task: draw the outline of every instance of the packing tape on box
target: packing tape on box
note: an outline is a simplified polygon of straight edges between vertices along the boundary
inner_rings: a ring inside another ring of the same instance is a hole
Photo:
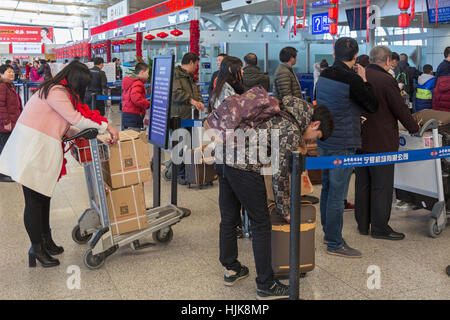
[[[133,218],[128,219],[114,222],[115,223],[111,223],[111,227],[113,224],[116,228],[117,232],[117,234],[119,234],[119,230],[118,225],[124,223],[129,222],[137,219],[133,217]],[[145,215],[137,215],[137,217],[139,225],[140,225],[140,219],[143,218],[147,218],[147,216]]]
[[[135,188],[135,187],[136,186],[132,185],[132,189],[133,197],[135,208],[136,214],[139,230],[141,229],[141,225],[140,222],[138,209],[136,201]]]
[[[119,234],[118,222],[117,222],[116,218],[117,218],[115,210],[115,206],[114,205],[112,191],[108,191],[110,192],[110,200],[113,213],[113,221],[115,222],[111,223],[111,225],[115,225],[117,234]]]
[[[132,136],[131,138],[128,134],[124,133],[122,133],[126,136],[131,139],[133,147],[135,157],[136,161],[136,168],[139,170],[137,171],[138,177],[138,181],[142,181],[141,180],[139,169],[139,164],[136,150],[135,141]]]
[[[112,176],[122,175],[125,176],[126,174],[138,172],[143,171],[150,170],[150,167],[147,168],[132,170],[126,172],[122,172],[118,173],[110,174]],[[141,180],[138,181],[141,182]]]
[[[126,185],[124,171],[122,155],[121,145],[120,141],[118,141],[119,153],[121,168],[121,169],[123,176],[122,175],[123,181],[123,185]]]

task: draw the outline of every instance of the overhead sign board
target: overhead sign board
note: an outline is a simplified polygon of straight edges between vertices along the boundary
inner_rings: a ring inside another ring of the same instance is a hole
[[[313,14],[312,16],[312,20],[311,18],[312,24],[312,28],[311,28],[313,36],[314,35],[328,33],[329,31],[329,27],[330,21],[328,17],[328,12],[323,12],[325,13]]]
[[[112,6],[107,9],[107,19],[108,21],[112,21],[126,16],[129,14],[129,4],[128,0],[124,0]]]
[[[11,26],[0,26],[0,42],[22,42],[39,43],[50,44],[54,43],[54,35],[53,28],[49,27],[33,27]]]
[[[170,0],[164,2],[140,11],[119,19],[109,22],[100,26],[92,28],[90,31],[92,36],[107,32],[115,29],[122,28],[141,22],[174,13],[178,11],[186,9],[194,6],[194,0]]]

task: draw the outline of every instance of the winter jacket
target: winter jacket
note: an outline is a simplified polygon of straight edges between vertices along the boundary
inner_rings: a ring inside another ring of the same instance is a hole
[[[20,98],[15,89],[14,85],[4,82],[0,82],[0,133],[9,133],[13,130],[20,115],[22,111],[22,103]]]
[[[323,71],[316,85],[316,99],[317,103],[325,105],[333,115],[334,119],[334,130],[331,136],[325,141],[317,140],[318,146],[330,150],[356,149],[361,147],[361,134],[360,117],[363,110],[372,113],[378,111],[378,102],[370,82],[364,82],[362,78],[353,71],[343,62],[336,61],[333,66]]]
[[[436,80],[436,86],[433,91],[433,110],[450,111],[450,75],[447,76],[443,76],[439,77],[440,78]]]
[[[444,60],[444,61],[440,63],[435,73],[436,82],[435,83],[435,87],[437,83],[437,81],[441,76],[450,76],[450,61]]]
[[[38,74],[38,69],[36,69],[33,67],[32,69],[31,67],[30,76],[30,80],[33,81],[44,81],[44,77]]]
[[[8,175],[15,181],[47,197],[51,197],[61,172],[63,161],[62,139],[72,126],[79,130],[90,128],[97,128],[100,134],[105,133],[109,123],[104,122],[100,125],[84,117],[75,108],[71,101],[69,93],[65,87],[58,85],[50,89],[47,99],[41,99],[38,92],[30,97],[0,156],[0,173]]]
[[[243,80],[244,90],[247,91],[252,88],[259,85],[263,86],[263,88],[267,91],[271,90],[270,89],[270,80],[269,76],[260,70],[258,66],[252,66],[250,65],[243,69],[244,71]]]
[[[405,86],[406,84],[405,92],[409,95],[411,103],[414,95],[414,80],[417,80],[418,78],[421,74],[421,72],[414,67],[410,66],[407,61],[399,61],[397,68],[393,71],[395,71],[397,82],[402,77],[398,77],[400,73],[405,73],[406,75],[406,81]]]
[[[277,69],[274,76],[273,91],[274,96],[281,102],[284,96],[293,96],[302,99],[302,90],[299,82],[297,77],[294,72],[292,67],[286,64],[281,63]]]
[[[42,78],[43,76],[45,80],[51,79],[52,77],[51,69],[47,62],[46,64],[41,64],[40,69],[39,67],[38,73]]]
[[[281,112],[287,113],[289,117],[282,116],[281,113],[271,117],[256,127],[255,129],[260,140],[260,147],[264,141],[267,146],[267,153],[264,154],[270,159],[272,154],[277,161],[275,165],[272,160],[271,168],[276,169],[272,177],[273,189],[278,212],[283,216],[290,215],[290,202],[291,200],[288,165],[289,157],[292,152],[297,150],[303,143],[302,136],[311,121],[313,113],[313,106],[304,100],[291,96],[285,96],[280,106]],[[261,173],[264,166],[258,155],[258,163],[254,164],[250,164],[250,151],[247,144],[245,155],[245,161],[243,165],[238,163],[230,165],[229,158],[226,163],[235,168],[243,170]],[[272,138],[271,133],[275,133],[275,130],[279,130],[278,148],[276,148],[277,144],[274,145],[275,150],[271,150],[272,146]],[[267,131],[267,135],[263,134]],[[259,147],[257,152],[259,153]]]
[[[190,101],[192,99],[197,100],[195,101],[203,102],[201,91],[199,87],[195,82],[193,76],[187,73],[180,65],[175,68],[174,75],[172,93],[172,99],[171,118],[177,117],[183,119],[192,119],[192,107]]]
[[[85,97],[85,103],[93,109],[92,102],[92,97],[94,94],[101,95],[106,93],[107,85],[107,78],[105,72],[96,66],[95,66],[90,70],[92,77],[91,83],[87,91]],[[97,99],[95,105],[96,107],[104,105],[104,101],[98,101]]]
[[[222,102],[227,98],[236,94],[236,92],[231,85],[226,82],[225,82],[223,86],[220,94],[219,97],[214,100],[216,101],[211,101],[211,105],[213,109],[217,109]]]
[[[209,84],[208,93],[210,96],[212,92],[215,87],[217,79],[219,72],[219,70],[215,71],[217,72],[214,72],[211,78],[211,80]]]
[[[151,102],[146,99],[146,91],[145,86],[143,81],[135,75],[131,75],[124,78],[122,82],[123,93],[122,96],[122,101],[123,105],[122,110],[124,113],[128,113],[137,114],[141,116],[145,116],[146,110],[149,106]]]
[[[435,77],[432,75],[423,73],[418,79],[418,82],[416,94],[416,107],[415,105],[416,112],[426,109],[432,109],[432,91],[434,87],[435,81]]]
[[[415,133],[419,131],[419,126],[412,116],[400,93],[396,80],[386,71],[377,65],[371,64],[366,69],[366,75],[367,79],[371,84],[378,102],[378,110],[374,113],[364,112],[363,115],[366,119],[361,125],[362,139],[362,148],[363,153],[375,153],[394,152],[398,151],[399,145],[399,135],[398,120],[410,133]]]

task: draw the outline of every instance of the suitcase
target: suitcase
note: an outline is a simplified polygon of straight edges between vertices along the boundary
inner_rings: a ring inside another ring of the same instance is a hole
[[[274,202],[268,206],[269,208],[272,226],[271,238],[272,256],[272,266],[275,279],[285,279],[289,277],[290,267],[289,269],[290,229],[290,225],[278,214],[276,212]],[[310,205],[302,205],[301,210],[300,256],[300,272],[302,276],[314,269],[315,265],[315,242],[316,220],[316,210],[314,206]]]
[[[190,164],[185,163],[185,179],[187,183],[189,188],[190,188],[192,184],[197,185],[201,188],[207,185],[213,185],[213,181],[217,180],[218,177],[216,173],[214,168],[214,164],[209,164],[214,158],[209,158],[207,159],[203,157],[202,150],[204,148],[198,148],[187,151],[187,156],[190,160]]]

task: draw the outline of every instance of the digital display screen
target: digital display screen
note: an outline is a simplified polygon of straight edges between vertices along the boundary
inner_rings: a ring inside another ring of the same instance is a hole
[[[158,56],[154,57],[153,64],[152,86],[151,107],[149,129],[149,142],[164,149],[168,149],[169,121],[171,105],[172,87],[174,63],[174,55],[168,56]]]
[[[438,1],[437,10],[437,17],[438,15],[437,23],[450,23],[450,0],[440,0]],[[436,22],[436,1],[434,0],[427,0],[427,8],[429,20],[430,25],[431,24],[435,24]]]

